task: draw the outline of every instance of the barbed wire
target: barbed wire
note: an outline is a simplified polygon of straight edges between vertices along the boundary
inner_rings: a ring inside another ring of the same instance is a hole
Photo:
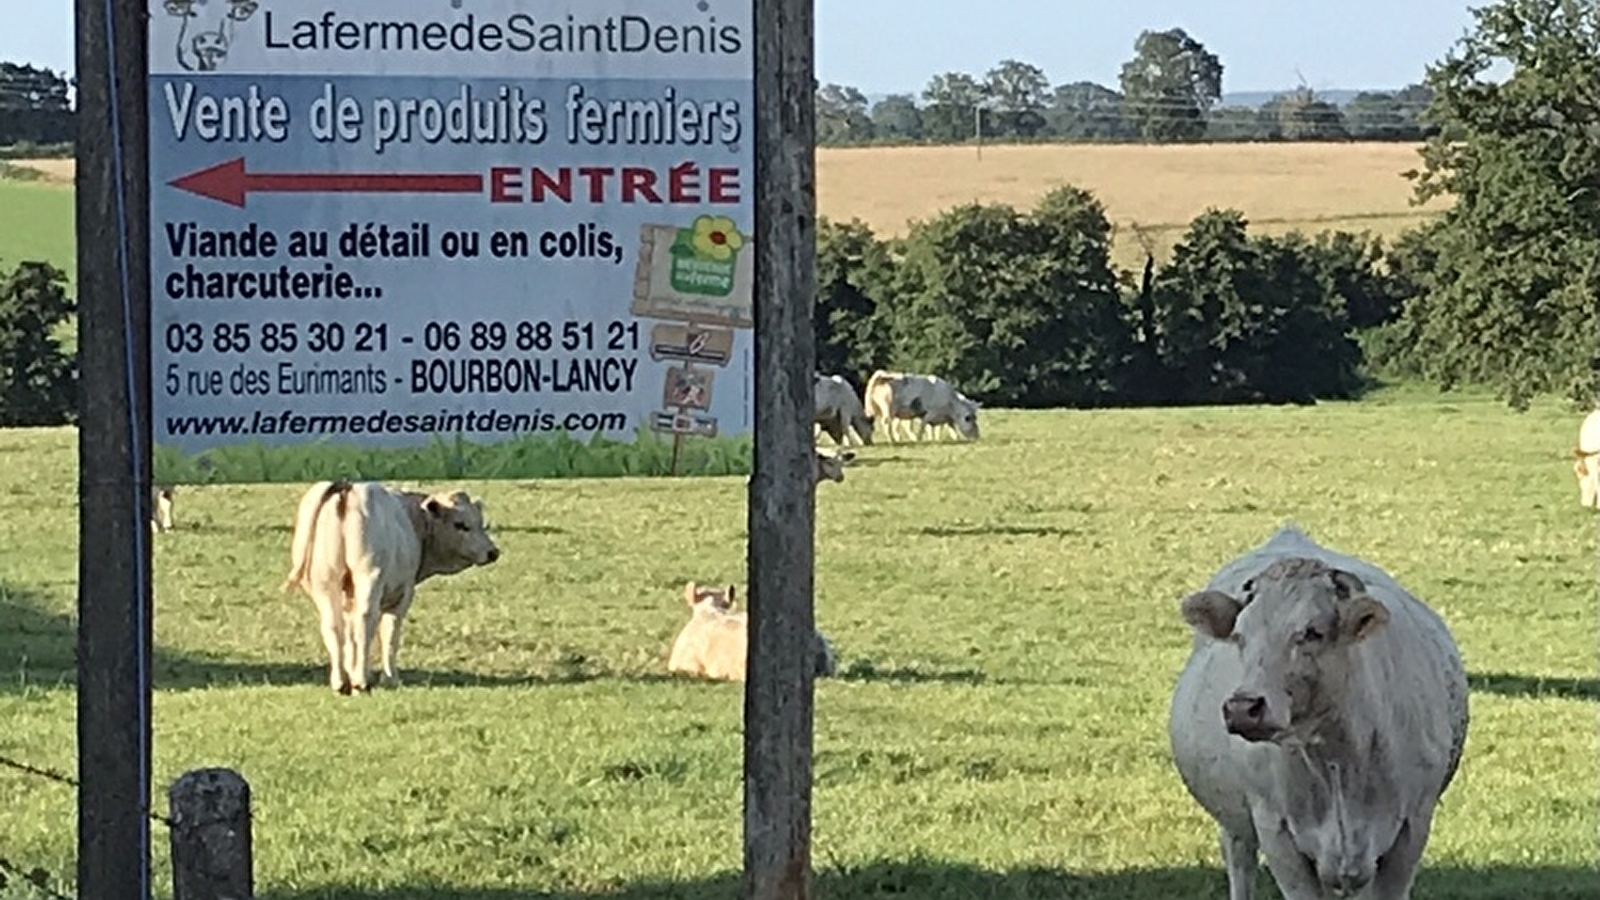
[[[29,884],[52,900],[77,900],[74,896],[62,892],[51,887],[51,874],[41,868],[36,868],[25,871],[0,855],[0,890],[6,889],[13,878]]]
[[[16,760],[0,755],[0,767],[9,769],[71,787],[79,790],[81,786],[77,780],[63,773]],[[152,820],[172,828],[174,824],[170,818],[152,809],[147,805],[142,805],[141,812]]]

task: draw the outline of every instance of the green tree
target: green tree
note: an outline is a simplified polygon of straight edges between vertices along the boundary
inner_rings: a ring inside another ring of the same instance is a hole
[[[897,366],[940,374],[981,401],[1028,407],[1102,405],[1114,398],[1119,349],[1127,343],[1116,283],[1109,261],[1110,226],[1097,200],[1074,188],[1061,188],[1042,203],[1038,214],[1025,214],[1003,204],[966,204],[915,226],[907,239],[893,318]]]
[[[822,144],[856,143],[868,140],[873,136],[873,121],[867,112],[868,102],[860,90],[849,86],[834,84],[827,84],[818,88],[816,95],[817,143]]]
[[[76,135],[70,96],[71,82],[65,77],[45,68],[0,61],[0,145],[21,143],[48,144],[71,142]]]
[[[1234,210],[1209,210],[1195,219],[1152,285],[1157,353],[1165,383],[1159,395],[1168,402],[1309,402],[1319,397],[1349,397],[1359,389],[1360,349],[1350,336],[1343,305],[1306,252],[1303,239],[1251,238],[1243,215]]]
[[[1392,93],[1363,91],[1346,103],[1343,110],[1345,122],[1352,136],[1367,140],[1415,140],[1420,136],[1414,116],[1408,117],[1400,101]]]
[[[1040,133],[1045,125],[1044,111],[1048,98],[1050,83],[1043,70],[1036,66],[1012,59],[1002,61],[985,74],[984,90],[993,111],[993,127],[996,134],[1032,137]]]
[[[1348,138],[1343,115],[1337,106],[1318,97],[1311,89],[1303,87],[1273,98],[1263,109],[1273,130],[1273,136],[1290,141],[1321,141]]]
[[[923,136],[922,113],[913,96],[905,94],[894,94],[883,98],[873,105],[870,114],[877,137],[895,140],[920,140]]]
[[[1515,408],[1524,408],[1537,393],[1556,390],[1588,403],[1593,397],[1600,251],[1600,13],[1594,3],[1577,0],[1501,0],[1474,11],[1475,25],[1441,61],[1429,68],[1425,81],[1435,94],[1425,116],[1441,130],[1424,146],[1424,170],[1415,174],[1418,201],[1446,193],[1455,199],[1430,236],[1436,260],[1421,293],[1404,310],[1421,373],[1445,388],[1470,382],[1491,386]],[[1505,81],[1490,81],[1484,74],[1497,65],[1511,69]]]
[[[985,99],[984,86],[968,73],[949,72],[936,75],[924,90],[922,96],[925,103],[921,114],[925,137],[938,142],[957,142],[973,135],[975,111]]]
[[[1164,31],[1143,31],[1136,41],[1134,57],[1122,67],[1120,78],[1124,113],[1133,128],[1146,140],[1158,142],[1197,141],[1206,134],[1206,112],[1221,98],[1223,70],[1220,60],[1180,27]]]
[[[76,421],[77,380],[74,360],[63,351],[53,331],[74,312],[75,305],[66,294],[67,274],[45,262],[24,262],[0,279],[0,427],[56,425]]]
[[[1058,86],[1054,91],[1044,114],[1049,131],[1055,135],[1073,140],[1092,141],[1112,141],[1129,137],[1129,132],[1123,119],[1121,94],[1110,88],[1087,81]]]
[[[857,219],[839,224],[820,217],[817,224],[817,294],[813,317],[818,372],[841,375],[859,391],[874,368],[889,364],[891,352],[891,309],[888,303],[893,285],[894,263],[887,244],[879,240],[866,224]]]

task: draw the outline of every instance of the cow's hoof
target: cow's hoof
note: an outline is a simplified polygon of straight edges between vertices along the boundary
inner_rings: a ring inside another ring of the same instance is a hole
[[[331,686],[336,695],[342,696],[346,696],[350,694],[351,690],[348,684],[341,683]]]

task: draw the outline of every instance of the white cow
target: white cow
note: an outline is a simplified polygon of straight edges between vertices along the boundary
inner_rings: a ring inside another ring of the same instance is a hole
[[[1573,469],[1580,488],[1580,502],[1582,506],[1600,508],[1600,409],[1595,409],[1586,416],[1580,426],[1578,444],[1574,451]]]
[[[151,504],[151,528],[154,533],[164,533],[173,529],[174,487],[165,485],[156,485],[152,487]]]
[[[883,422],[883,430],[891,442],[896,439],[898,422],[908,420],[914,421],[913,438],[921,440],[925,426],[948,425],[963,437],[972,440],[979,439],[978,411],[982,405],[967,397],[942,378],[935,376],[900,373],[877,370],[871,376],[866,387],[866,414],[876,422]]]
[[[381,642],[383,680],[397,686],[402,623],[412,603],[416,586],[429,578],[495,562],[501,554],[484,527],[481,504],[463,492],[421,493],[397,491],[375,482],[322,481],[310,487],[299,502],[291,551],[291,569],[281,589],[305,591],[317,605],[323,639],[330,661],[329,686],[339,694],[367,691],[372,669],[369,649],[376,633]]]
[[[1456,645],[1442,619],[1377,566],[1322,547],[1298,529],[1286,526],[1264,544],[1223,567],[1203,590],[1183,598],[1180,611],[1195,633],[1192,653],[1176,685],[1170,708],[1169,738],[1177,770],[1192,796],[1218,823],[1231,900],[1251,900],[1259,850],[1286,900],[1362,897],[1371,900],[1406,900],[1428,840],[1437,802],[1457,771],[1468,727],[1468,685]]]
[[[720,587],[689,582],[685,585],[684,598],[691,611],[691,617],[674,640],[668,663],[668,671],[715,680],[745,681],[748,640],[748,615],[743,612],[734,612],[735,589],[732,584]],[[831,677],[837,673],[837,662],[830,643],[819,630],[814,635],[814,676]]]
[[[815,380],[815,424],[831,437],[836,444],[843,446],[853,433],[862,444],[871,445],[873,438],[873,421],[867,417],[860,399],[847,381],[839,375],[824,376],[818,373]]]

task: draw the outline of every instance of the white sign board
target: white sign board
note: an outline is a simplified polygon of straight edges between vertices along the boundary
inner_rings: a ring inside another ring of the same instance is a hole
[[[297,481],[342,475],[377,478],[522,477],[664,471],[657,417],[673,358],[651,350],[662,325],[733,334],[717,390],[700,416],[717,423],[698,472],[747,461],[751,418],[752,235],[754,223],[752,3],[724,0],[149,0],[153,424],[157,481]]]

